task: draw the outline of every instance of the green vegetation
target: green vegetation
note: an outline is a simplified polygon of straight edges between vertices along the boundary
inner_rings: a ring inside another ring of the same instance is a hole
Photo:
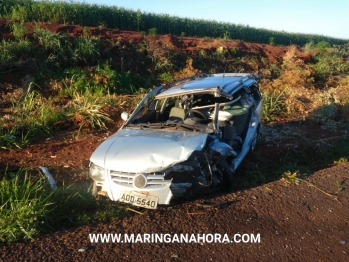
[[[286,113],[286,102],[285,95],[286,89],[280,91],[276,90],[266,90],[262,93],[263,101],[263,114],[264,120],[271,121],[269,120],[274,120],[281,116],[284,116]]]
[[[23,133],[18,137],[14,135],[18,133],[15,127],[13,128],[8,130],[0,129],[0,148],[2,149],[21,148],[28,144],[27,135],[24,135]]]
[[[128,43],[114,42],[84,35],[77,38],[71,38],[61,33],[56,34],[41,28],[39,22],[34,28],[32,37],[28,37],[27,30],[22,23],[11,22],[10,29],[15,38],[2,40],[0,44],[0,71],[17,70],[29,73],[23,81],[22,93],[10,99],[11,114],[8,119],[0,118],[0,123],[2,127],[0,143],[1,148],[22,147],[37,137],[48,136],[60,129],[73,126],[79,129],[89,127],[93,129],[105,129],[112,121],[104,109],[109,102],[117,105],[119,100],[116,95],[125,94],[131,95],[140,90],[147,90],[151,87],[200,72],[212,73],[225,71],[232,72],[241,71],[260,72],[262,79],[261,87],[263,98],[263,115],[265,121],[272,121],[281,117],[291,119],[303,114],[303,118],[311,118],[315,122],[324,124],[332,129],[336,127],[335,119],[339,118],[344,122],[349,114],[349,99],[348,82],[341,76],[349,72],[349,63],[347,59],[349,51],[349,45],[331,45],[323,41],[316,44],[312,41],[304,47],[313,56],[313,63],[307,63],[297,58],[295,46],[284,56],[282,64],[278,65],[270,62],[259,54],[255,55],[244,55],[239,48],[224,48],[219,46],[215,49],[194,51],[190,54],[171,49],[161,40],[146,35],[142,43]],[[325,87],[327,79],[332,79],[338,75],[338,88],[332,83],[332,90]],[[312,92],[319,84],[323,86]],[[155,34],[156,30],[150,30],[149,33]]]
[[[273,45],[271,46],[275,45],[275,38],[274,37],[270,37],[269,40],[269,45]]]
[[[125,215],[126,211],[121,204],[109,201],[105,199],[97,199],[92,196],[91,189],[73,185],[60,187],[56,190],[52,190],[49,186],[47,181],[43,176],[32,175],[29,171],[21,170],[16,173],[6,173],[4,178],[0,180],[0,243],[10,243],[15,241],[31,239],[39,234],[73,226],[93,223],[99,221],[107,221]]]
[[[267,43],[283,45],[289,45],[290,43],[298,45],[303,45],[311,41],[318,42],[325,41],[331,44],[345,44],[347,40],[334,38],[318,35],[299,34],[282,32],[265,29],[259,29],[247,26],[200,19],[192,19],[166,15],[167,14],[157,14],[131,10],[115,6],[110,7],[103,5],[90,4],[71,1],[54,1],[44,0],[40,1],[28,0],[5,0],[0,9],[0,14],[5,17],[22,21],[35,21],[70,24],[79,24],[85,26],[100,26],[112,28],[118,28],[122,30],[146,31],[156,29],[157,33],[162,34],[180,35],[203,37],[223,37],[226,39],[238,39],[249,42]]]
[[[102,106],[106,104],[106,99],[110,99],[110,96],[106,97],[102,96],[103,90],[92,92],[88,90],[81,93],[76,88],[72,87],[65,89],[62,93],[71,94],[71,99],[68,103],[60,105],[55,103],[52,99],[48,99],[42,96],[39,91],[32,90],[30,85],[27,92],[22,95],[19,99],[12,102],[13,119],[7,126],[8,132],[2,131],[3,135],[0,137],[1,147],[8,148],[12,145],[16,147],[21,147],[28,143],[28,139],[45,136],[50,134],[56,130],[61,125],[67,126],[70,122],[77,127],[88,126],[94,129],[106,129],[108,123],[112,121],[104,111],[103,113]],[[18,135],[22,131],[22,139],[18,140]]]
[[[147,31],[149,31],[149,35],[154,36],[152,37],[156,36],[157,28],[151,28]]]
[[[252,72],[261,75],[261,90],[263,98],[264,127],[271,121],[308,120],[321,125],[325,129],[337,130],[349,123],[349,45],[347,40],[335,39],[322,36],[291,34],[209,21],[188,19],[133,11],[120,8],[59,1],[5,0],[0,7],[1,16],[13,19],[7,27],[13,36],[0,41],[0,82],[1,92],[0,131],[0,150],[10,150],[25,147],[39,139],[51,136],[65,129],[72,130],[78,134],[98,129],[113,129],[121,111],[130,111],[144,94],[154,86],[198,73],[239,72]],[[118,203],[92,198],[89,189],[74,185],[64,186],[53,192],[49,187],[46,179],[34,172],[22,170],[16,173],[7,172],[0,180],[0,242],[8,243],[24,239],[30,239],[44,232],[49,232],[60,228],[109,220],[124,215],[124,208]],[[291,147],[273,159],[252,152],[236,173],[236,188],[255,186],[281,178],[291,183],[298,183],[304,177],[320,168],[348,162],[349,156],[348,139],[344,138],[324,145],[307,144],[297,148]],[[251,54],[242,47],[245,43],[232,48],[227,48],[210,40],[207,49],[189,50],[189,44],[181,50],[171,47],[164,39],[155,36],[163,33],[174,35],[215,37],[276,45],[293,43],[305,46],[292,46],[281,61],[274,61],[257,49]],[[107,27],[142,31],[140,42],[94,38],[90,26]],[[71,38],[67,32],[53,33],[43,28],[41,22],[80,24],[83,28],[81,37]],[[36,21],[33,31],[29,32],[25,26],[24,21]],[[298,52],[304,49],[309,55],[309,59],[299,59]],[[288,138],[298,136],[293,133],[287,133]],[[7,82],[8,78],[17,81]]]

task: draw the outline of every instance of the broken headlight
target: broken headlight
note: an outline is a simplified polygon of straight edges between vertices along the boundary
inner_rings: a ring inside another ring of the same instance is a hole
[[[101,182],[105,180],[105,169],[93,163],[90,164],[89,174],[90,178],[96,181]]]

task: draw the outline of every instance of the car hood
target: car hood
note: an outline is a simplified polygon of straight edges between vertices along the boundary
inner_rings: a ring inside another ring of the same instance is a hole
[[[169,167],[177,163],[183,162],[189,158],[193,151],[198,150],[202,150],[205,145],[207,137],[205,133],[163,130],[147,130],[121,129],[106,140],[95,150],[90,159],[90,161],[102,167],[110,170],[134,173],[144,173],[160,171]]]

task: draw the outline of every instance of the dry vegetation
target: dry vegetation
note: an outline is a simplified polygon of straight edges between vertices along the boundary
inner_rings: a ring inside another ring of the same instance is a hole
[[[1,19],[0,68],[0,146],[4,155],[16,149],[21,150],[23,159],[13,161],[17,168],[31,168],[25,158],[31,146],[37,146],[44,138],[53,141],[60,135],[65,136],[60,145],[69,145],[77,141],[79,136],[89,134],[102,128],[108,136],[121,125],[120,112],[131,110],[145,93],[155,86],[198,73],[241,72],[258,73],[261,77],[261,88],[263,99],[264,126],[261,132],[262,143],[268,144],[286,138],[300,138],[303,134],[290,129],[286,125],[276,131],[274,125],[293,121],[318,123],[323,128],[341,135],[348,128],[349,110],[349,81],[348,44],[334,45],[327,42],[309,43],[305,46],[279,46],[250,43],[238,40],[203,38],[167,35],[158,35],[154,29],[148,32],[131,32],[101,27],[87,27],[58,24],[32,23],[15,20]],[[264,158],[252,159],[253,165],[246,164],[243,177],[238,178],[237,187],[257,185],[283,177],[287,182],[299,183],[310,168],[311,162],[302,158],[303,154],[307,156],[317,155],[314,149],[310,147],[309,152],[288,152],[277,164],[277,168],[265,164]],[[75,188],[53,194],[45,188],[44,200],[54,201],[50,208],[62,204],[58,212],[66,212],[73,225],[93,223],[100,220],[104,221],[118,214],[107,212],[111,205],[92,200],[88,191],[81,192]],[[39,219],[25,217],[27,229],[35,222],[32,232],[24,232],[16,223],[8,227],[14,232],[10,238],[7,229],[0,228],[0,242],[11,242],[20,239],[27,239],[49,229],[40,227],[38,221],[61,219],[51,208],[47,214],[45,209]],[[26,178],[19,181],[11,178],[23,176],[24,171],[7,172],[7,166],[13,164],[9,161],[1,165],[1,185],[8,188],[8,199],[19,202],[11,194],[16,190],[18,181],[34,183]],[[346,145],[335,144],[325,152],[321,150],[321,157],[326,156],[326,161],[314,161],[320,166],[320,162],[330,165],[336,161],[344,164],[348,159],[348,149]],[[81,202],[82,209],[73,214],[68,212],[70,206],[63,206],[67,203],[58,199],[66,199],[67,195]],[[4,221],[16,221],[17,213],[5,211],[5,193],[0,206],[3,212]],[[31,195],[24,186],[22,198]],[[90,210],[91,205],[98,209]],[[66,133],[73,137],[68,139]],[[38,185],[42,187],[42,179]]]

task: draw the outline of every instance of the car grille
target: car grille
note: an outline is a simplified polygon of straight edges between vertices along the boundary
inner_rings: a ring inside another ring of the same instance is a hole
[[[140,174],[134,173],[123,172],[115,171],[110,171],[111,178],[114,183],[118,185],[133,187],[134,187],[133,183],[133,179]],[[142,174],[146,176],[147,180],[146,188],[147,187],[158,188],[169,187],[171,184],[171,180],[165,180],[164,178],[165,174],[163,173],[153,173],[149,174]]]

